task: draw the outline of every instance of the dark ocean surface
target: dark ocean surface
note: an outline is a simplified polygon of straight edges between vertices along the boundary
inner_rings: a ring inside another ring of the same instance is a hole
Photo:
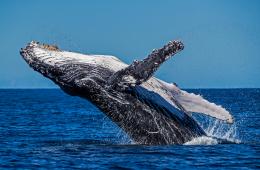
[[[58,89],[50,89],[13,90],[0,90],[0,169],[10,168],[33,169],[43,168],[46,169],[70,169],[74,168],[95,169],[206,169],[260,169],[260,89],[208,89],[186,90],[203,96],[207,99],[223,106],[232,113],[235,119],[235,123],[231,126],[216,120],[199,115],[193,115],[200,123],[210,137],[204,137],[195,139],[183,145],[153,146],[146,146],[134,144],[122,131],[101,112],[97,108],[87,101],[79,98],[69,96]],[[227,140],[226,142],[219,142],[214,138],[221,138]]]

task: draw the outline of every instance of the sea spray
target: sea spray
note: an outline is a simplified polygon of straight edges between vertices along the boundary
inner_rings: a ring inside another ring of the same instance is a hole
[[[115,134],[115,138],[111,138],[107,139],[110,142],[117,144],[134,144],[134,143],[125,132],[113,123],[111,121],[107,116],[104,116],[102,119],[102,127],[100,128],[105,129],[110,129],[111,135],[112,137],[113,135],[111,134]]]
[[[183,144],[186,145],[214,145],[218,144],[218,140],[214,138],[206,136],[200,136],[202,137],[198,137],[193,139],[192,140],[185,143]]]
[[[212,137],[214,138],[221,139],[236,143],[241,143],[240,137],[237,129],[237,125],[236,122],[232,124],[228,124],[220,120],[215,119],[207,116],[205,116],[198,114],[194,113],[196,114],[192,114],[193,116],[206,133],[207,133],[208,137]]]

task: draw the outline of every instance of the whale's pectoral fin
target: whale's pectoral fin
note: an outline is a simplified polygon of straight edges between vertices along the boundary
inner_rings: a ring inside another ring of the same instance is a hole
[[[226,109],[219,105],[217,105],[208,101],[201,96],[181,90],[181,93],[178,95],[176,97],[178,101],[186,110],[191,112],[202,113],[209,116],[225,121],[228,123],[233,123],[233,119],[232,116]]]
[[[148,57],[143,60],[139,61],[135,61],[130,65],[124,69],[121,70],[115,73],[109,78],[108,83],[111,87],[117,88],[124,89],[130,86],[140,85],[142,83],[146,81],[150,78],[163,62],[167,60],[171,56],[184,49],[184,46],[182,42],[178,41],[171,41],[163,47],[159,49],[153,50],[153,51]]]
[[[186,111],[200,113],[216,118],[220,120],[226,121],[228,123],[233,123],[233,119],[231,114],[224,108],[223,107],[210,102],[203,98],[202,96],[194,94],[195,93],[189,93],[183,90],[179,89],[176,85],[167,83],[161,81],[164,87],[162,87],[171,93],[171,94],[174,98]]]

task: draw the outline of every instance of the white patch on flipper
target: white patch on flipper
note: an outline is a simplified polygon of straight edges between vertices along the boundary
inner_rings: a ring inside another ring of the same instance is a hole
[[[160,81],[165,87],[168,90],[172,92],[172,94],[177,101],[188,111],[191,112],[202,113],[215,118],[226,121],[229,123],[233,123],[233,120],[231,115],[227,110],[222,107],[208,101],[203,98],[202,96],[191,93],[189,93],[183,90],[181,90],[173,84],[165,83],[167,82]]]

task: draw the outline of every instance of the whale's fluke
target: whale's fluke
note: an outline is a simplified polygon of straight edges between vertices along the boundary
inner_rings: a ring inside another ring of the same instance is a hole
[[[184,49],[184,46],[182,42],[178,41],[170,41],[170,42],[161,48],[159,49],[153,50],[151,54],[146,58],[144,60],[138,61],[135,60],[132,64],[125,68],[115,73],[110,77],[108,81],[110,85],[111,86],[118,89],[124,89],[129,86],[139,85],[144,82],[148,80],[160,66],[163,62],[164,62],[171,56]]]

